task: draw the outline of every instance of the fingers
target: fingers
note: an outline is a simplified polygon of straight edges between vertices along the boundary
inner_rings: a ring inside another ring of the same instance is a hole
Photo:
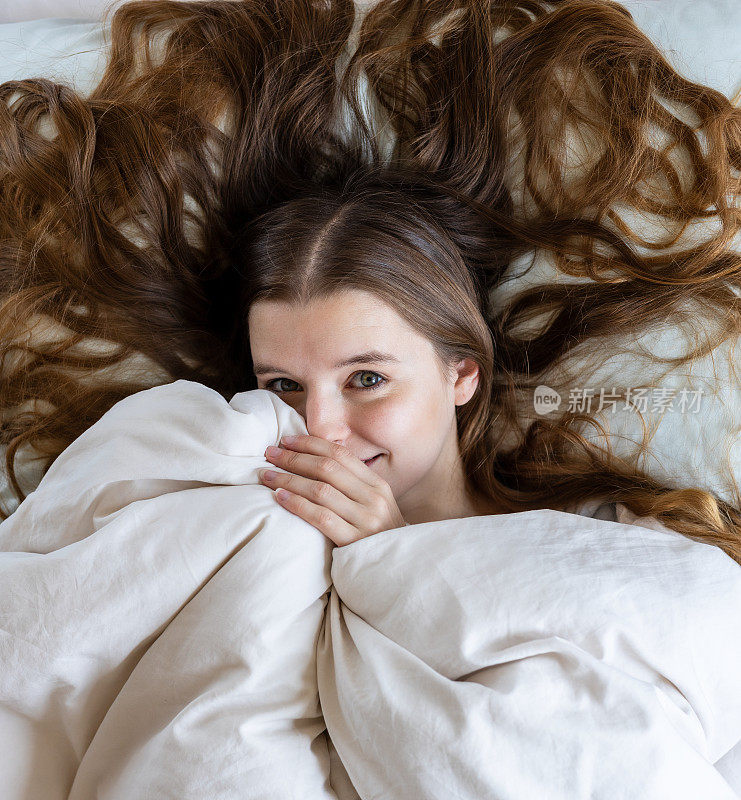
[[[359,538],[357,529],[329,509],[315,504],[302,496],[287,492],[283,489],[279,489],[276,493],[276,497],[281,505],[304,520],[317,529],[337,546],[342,546],[355,541]]]
[[[306,520],[338,545],[347,544],[383,529],[384,519],[388,514],[387,501],[388,485],[359,459],[345,448],[318,438],[307,435],[300,436],[293,442],[281,442],[285,447],[271,447],[266,450],[265,458],[286,472],[263,471],[259,479],[264,485],[276,490],[276,499],[289,510]]]
[[[285,436],[281,438],[281,445],[285,450],[309,453],[314,455],[328,457],[340,463],[358,477],[372,486],[377,486],[383,482],[375,472],[349,450],[343,446],[307,434],[295,436],[292,442],[287,441]]]
[[[357,524],[359,505],[333,486],[325,482],[315,480],[295,474],[275,472],[271,476],[268,471],[262,473],[261,480],[268,487],[276,490],[280,488],[286,490],[296,497],[306,499],[314,508],[291,499],[292,504],[300,507],[308,512],[315,518],[323,509],[333,513],[337,517],[343,521],[352,525]],[[336,522],[329,520],[322,520],[323,524],[336,527]],[[282,492],[278,495],[280,500],[284,496]],[[304,519],[310,520],[300,514]]]
[[[375,503],[380,486],[380,478],[359,459],[350,453],[345,448],[315,437],[305,436],[299,441],[277,449],[274,456],[269,450],[265,453],[266,460],[287,471],[329,484],[351,500],[362,505],[371,505]]]

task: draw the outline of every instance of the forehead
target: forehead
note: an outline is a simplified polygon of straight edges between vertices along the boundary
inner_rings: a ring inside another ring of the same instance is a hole
[[[248,314],[249,335],[252,348],[266,348],[272,343],[292,343],[297,345],[299,341],[336,349],[348,343],[378,347],[383,344],[399,346],[419,338],[416,333],[396,311],[376,296],[363,291],[345,291],[301,305],[272,301],[260,301],[252,305]]]

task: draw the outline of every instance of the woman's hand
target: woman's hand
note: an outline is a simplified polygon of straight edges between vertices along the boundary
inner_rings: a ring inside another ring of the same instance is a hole
[[[264,455],[267,460],[291,474],[277,472],[271,480],[263,470],[260,474],[261,483],[278,491],[276,496],[281,505],[315,527],[337,545],[342,546],[374,534],[406,525],[388,484],[361,460],[344,447],[311,435],[298,435],[293,442],[288,442],[284,436],[280,443],[282,448],[277,456]]]

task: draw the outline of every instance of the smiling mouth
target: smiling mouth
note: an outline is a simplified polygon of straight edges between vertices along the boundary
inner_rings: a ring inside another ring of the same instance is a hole
[[[382,454],[378,454],[372,458],[364,461],[363,463],[367,464],[365,465],[370,465],[374,463]]]

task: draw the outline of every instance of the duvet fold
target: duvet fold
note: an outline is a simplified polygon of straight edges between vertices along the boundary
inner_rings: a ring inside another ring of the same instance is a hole
[[[301,416],[269,391],[237,393],[230,402],[202,384],[181,380],[124,398],[59,456],[36,489],[0,527],[0,783],[8,800],[255,799],[409,800],[467,798],[736,798],[736,791],[714,764],[741,742],[741,696],[736,679],[741,658],[741,569],[724,552],[661,527],[652,529],[549,510],[425,523],[385,532],[339,549],[308,523],[283,508],[257,479],[265,448],[285,433],[306,433]]]

